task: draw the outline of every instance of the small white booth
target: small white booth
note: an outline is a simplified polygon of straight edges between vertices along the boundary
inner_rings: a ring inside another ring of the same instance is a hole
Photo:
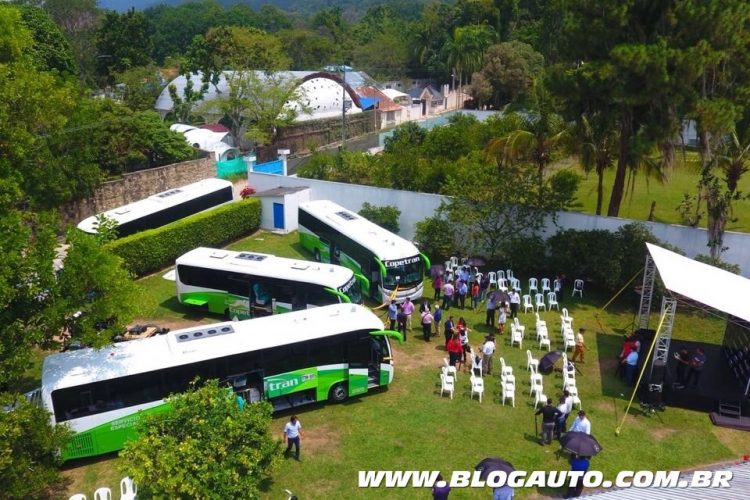
[[[298,204],[310,201],[310,188],[301,186],[299,187],[279,187],[255,193],[253,196],[260,199],[262,212],[261,219],[261,228],[265,230],[283,233],[285,234],[298,229]]]

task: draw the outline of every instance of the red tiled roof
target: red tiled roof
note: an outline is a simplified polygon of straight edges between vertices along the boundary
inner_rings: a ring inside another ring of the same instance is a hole
[[[224,133],[230,131],[224,125],[217,123],[214,123],[210,124],[205,124],[198,127],[199,128],[209,130],[213,132]]]
[[[374,87],[364,86],[366,87],[358,87],[356,90],[357,93],[366,97],[375,98],[379,100],[376,108],[382,112],[395,111],[402,109],[400,105],[396,103],[378,89]]]

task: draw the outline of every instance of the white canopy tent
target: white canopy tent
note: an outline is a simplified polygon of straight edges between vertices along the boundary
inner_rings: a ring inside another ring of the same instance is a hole
[[[658,270],[659,275],[668,290],[711,308],[750,322],[750,307],[748,307],[748,297],[750,297],[750,280],[741,276],[683,256],[653,244],[646,243],[648,250]]]

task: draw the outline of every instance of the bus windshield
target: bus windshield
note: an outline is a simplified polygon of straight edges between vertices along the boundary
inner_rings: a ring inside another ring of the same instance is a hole
[[[362,299],[361,286],[355,275],[348,283],[341,287],[339,287],[339,291],[345,294],[349,299],[353,303],[358,304],[362,304],[363,298]]]
[[[383,282],[384,287],[395,288],[397,284],[401,286],[410,286],[422,282],[422,262],[420,256],[418,256],[392,261],[385,261],[386,275]]]

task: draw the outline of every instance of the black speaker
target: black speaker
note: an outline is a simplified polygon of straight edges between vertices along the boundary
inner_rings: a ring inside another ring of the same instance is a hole
[[[647,384],[653,384],[661,385],[664,383],[667,372],[667,365],[666,361],[655,361],[652,366],[648,368],[646,373],[647,377]]]

